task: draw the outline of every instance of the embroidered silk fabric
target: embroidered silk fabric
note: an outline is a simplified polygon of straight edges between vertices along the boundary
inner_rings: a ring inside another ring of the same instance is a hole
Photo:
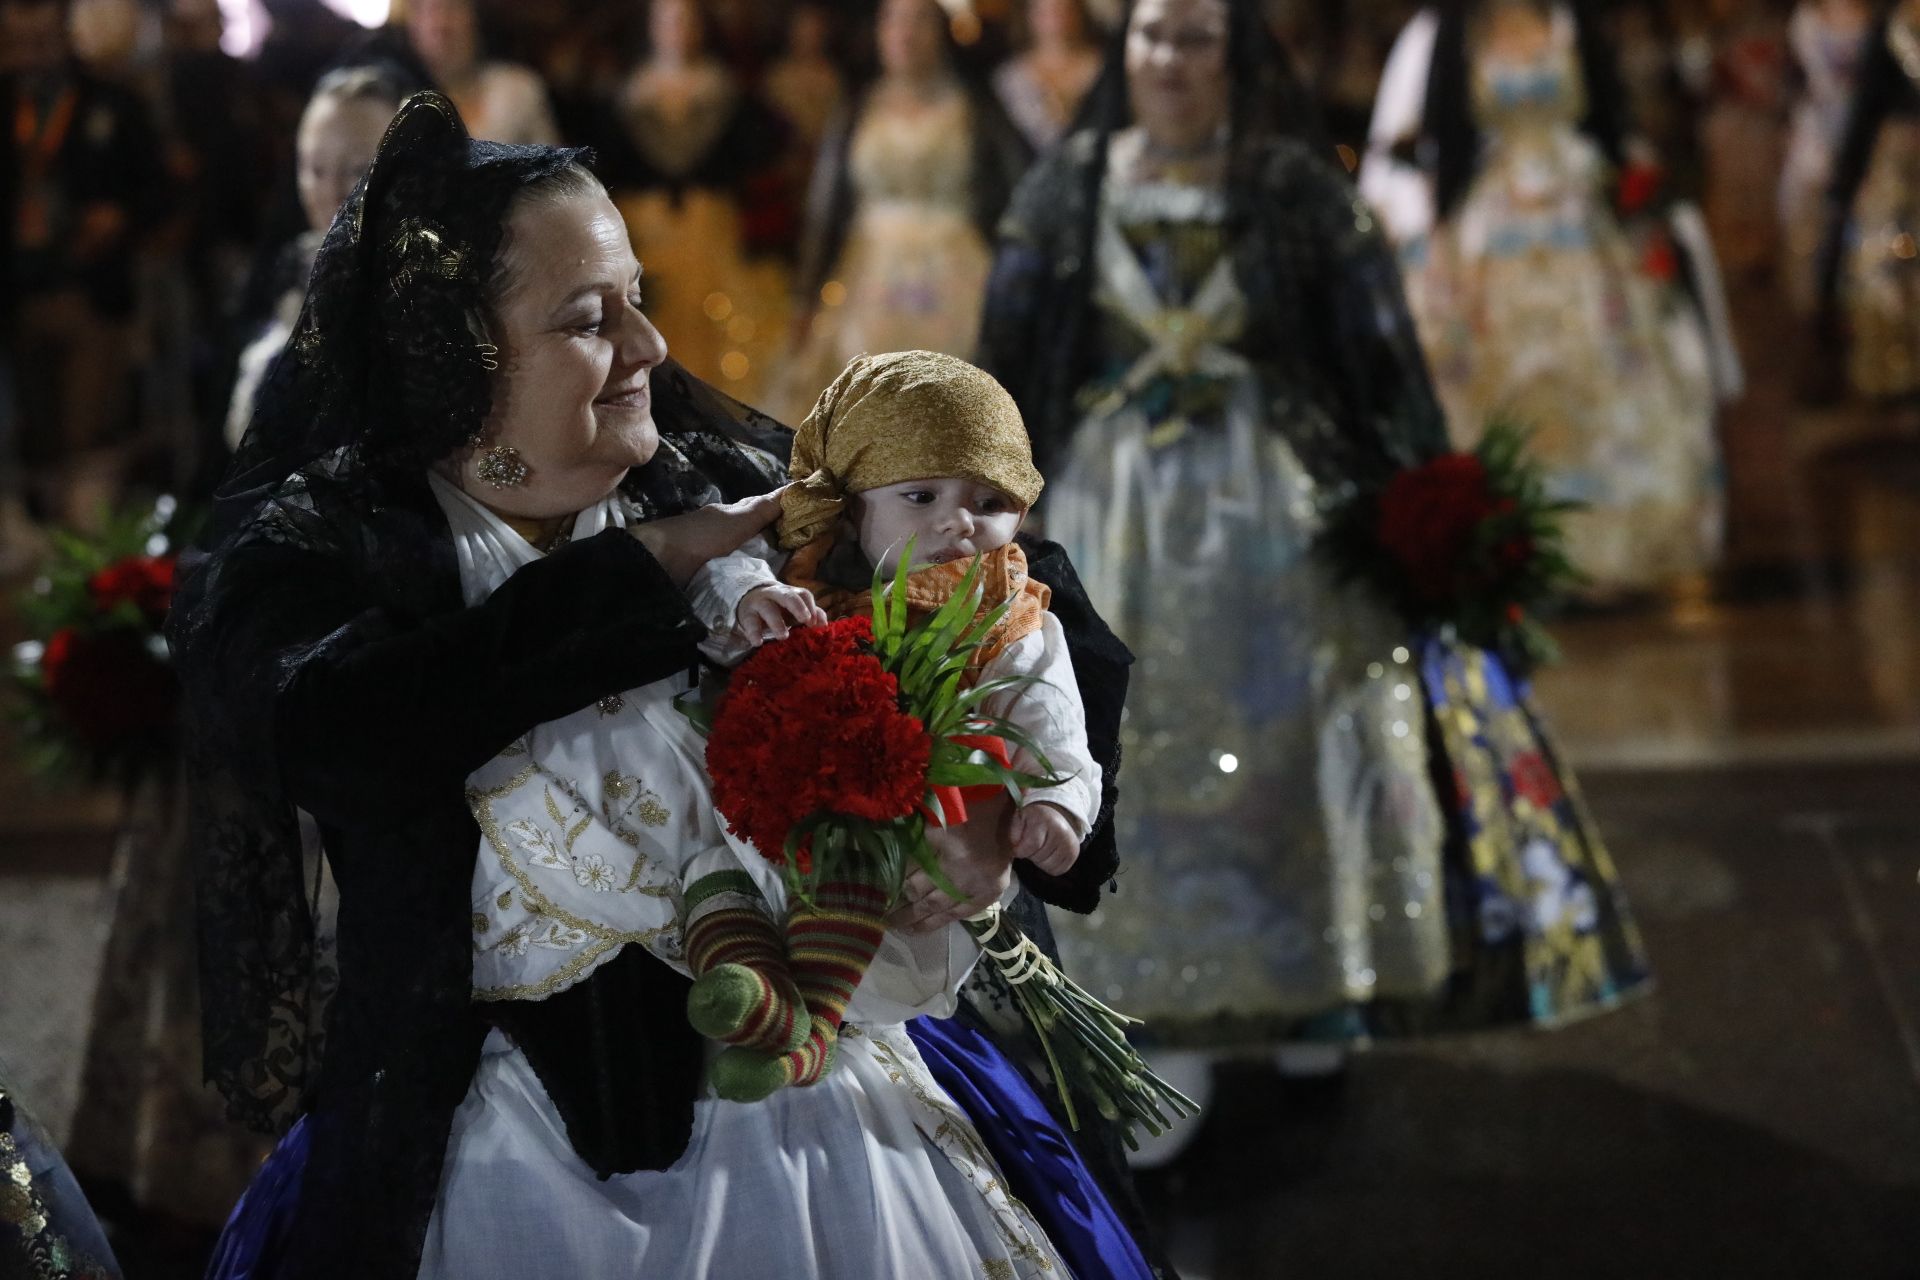
[[[0,1274],[11,1280],[120,1280],[120,1267],[77,1182],[44,1132],[19,1101],[0,1066]]]

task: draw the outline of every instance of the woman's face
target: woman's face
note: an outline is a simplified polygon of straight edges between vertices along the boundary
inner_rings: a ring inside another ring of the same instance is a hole
[[[1153,139],[1169,146],[1191,147],[1209,140],[1227,120],[1230,75],[1227,56],[1229,17],[1225,0],[1140,0],[1132,12],[1124,45],[1130,99],[1136,119]]]
[[[604,193],[532,200],[517,206],[507,222],[510,283],[496,305],[493,341],[499,348],[491,411],[479,447],[455,457],[460,487],[496,511],[533,520],[580,512],[610,494],[631,469],[651,459],[660,442],[651,411],[649,374],[668,355],[665,341],[640,310],[640,272],[619,213]],[[475,475],[482,450],[498,445],[514,448],[529,472],[520,486],[495,489]]]
[[[648,15],[650,43],[657,55],[684,61],[696,57],[701,51],[701,33],[698,15],[689,0],[655,0]]]
[[[385,129],[395,111],[395,104],[366,98],[345,99],[330,94],[314,99],[303,114],[296,140],[297,181],[300,200],[310,229],[325,231],[373,159]]]
[[[1085,29],[1081,0],[1030,0],[1028,7],[1028,20],[1035,43],[1058,45],[1075,45],[1085,42]]]
[[[877,16],[876,41],[882,68],[889,74],[911,77],[927,76],[939,70],[944,60],[943,12],[933,0],[883,0]]]
[[[825,11],[819,7],[808,5],[794,9],[789,24],[789,54],[797,59],[816,59],[827,56],[828,36],[828,25]]]
[[[406,23],[410,40],[429,70],[437,76],[469,67],[478,57],[476,19],[471,0],[412,0],[408,8]]]

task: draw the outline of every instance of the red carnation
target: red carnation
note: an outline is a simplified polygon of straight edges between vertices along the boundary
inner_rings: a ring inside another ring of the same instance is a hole
[[[925,795],[932,744],[920,720],[900,710],[898,682],[871,651],[871,620],[854,616],[823,627],[799,629],[786,640],[764,646],[737,669],[717,708],[706,751],[716,805],[731,830],[775,864],[784,863],[787,837],[802,823],[830,814],[882,823],[910,815]],[[795,859],[801,872],[810,870],[811,850],[803,840]]]
[[[1648,243],[1642,257],[1642,270],[1647,277],[1662,283],[1669,283],[1676,279],[1679,268],[1678,259],[1672,244],[1665,236],[1655,236]]]
[[[127,744],[128,740],[157,733],[171,725],[178,687],[169,668],[149,651],[144,636],[125,629],[90,634],[63,627],[48,639],[41,664],[43,684],[54,709],[84,744],[97,750],[111,750]]]
[[[170,556],[130,556],[100,569],[88,579],[87,588],[96,607],[104,613],[124,602],[132,604],[156,626],[163,621],[170,606],[176,582],[177,559]]]
[[[1471,454],[1449,454],[1395,475],[1379,499],[1377,538],[1383,549],[1402,567],[1407,581],[1421,598],[1439,602],[1455,597],[1467,572],[1466,560],[1475,545],[1476,534],[1483,523],[1500,512],[1500,502],[1490,493],[1487,470],[1480,458]]]
[[[1621,216],[1631,218],[1650,206],[1664,182],[1664,173],[1658,165],[1640,163],[1627,165],[1619,175],[1617,197],[1618,209]]]

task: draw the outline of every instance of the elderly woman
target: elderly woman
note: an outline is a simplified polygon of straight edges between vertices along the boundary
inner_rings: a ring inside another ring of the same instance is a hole
[[[614,717],[693,667],[708,623],[687,593],[705,564],[736,552],[778,512],[771,488],[785,433],[665,363],[665,342],[638,309],[639,269],[616,211],[575,150],[471,142],[445,98],[421,94],[398,114],[363,185],[330,228],[288,356],[276,365],[215,516],[215,548],[184,588],[173,638],[193,707],[209,1071],[241,1117],[271,1127],[299,1117],[231,1224],[215,1274],[382,1277],[547,1274],[769,1275],[1141,1274],[1083,1264],[1040,1220],[1112,1213],[1085,1181],[1033,1183],[1031,1213],[975,1128],[896,1027],[871,1029],[872,1052],[892,1055],[887,1071],[840,1072],[771,1104],[734,1105],[701,1097],[706,1049],[687,1024],[685,970],[663,935],[627,938],[525,990],[476,992],[474,774],[534,728],[595,706]],[[714,828],[695,766],[635,780],[668,791],[679,820],[658,841],[650,886],[676,902],[678,873]],[[1007,863],[969,847],[964,830],[942,846],[943,863],[970,898],[1007,890]],[[337,889],[337,941],[322,929],[329,868]],[[300,840],[299,809],[311,815],[318,842]]]

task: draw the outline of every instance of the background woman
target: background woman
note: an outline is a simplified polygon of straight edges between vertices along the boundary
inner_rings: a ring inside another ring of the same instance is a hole
[[[1844,318],[1849,341],[1847,365],[1853,389],[1861,395],[1895,403],[1910,402],[1920,390],[1920,255],[1915,246],[1920,234],[1920,0],[1890,0],[1864,44],[1858,84],[1834,167],[1827,222],[1818,268],[1820,308],[1830,320]]]
[[[1037,164],[1007,214],[982,331],[983,356],[1022,405],[1050,486],[1043,519],[1080,568],[1096,606],[1138,656],[1122,739],[1131,783],[1117,824],[1128,858],[1119,893],[1093,917],[1058,922],[1063,955],[1087,987],[1145,1018],[1156,1042],[1213,1052],[1267,1049],[1298,1037],[1513,1020],[1551,1022],[1606,1005],[1642,980],[1644,966],[1597,837],[1580,815],[1512,679],[1493,655],[1419,639],[1367,590],[1340,582],[1316,550],[1325,506],[1445,448],[1445,432],[1382,233],[1339,172],[1294,134],[1310,130],[1300,94],[1250,1],[1138,0],[1090,104],[1090,125]],[[1553,778],[1540,807],[1515,799],[1533,777]],[[1555,906],[1569,893],[1584,905],[1577,915]]]
[[[1024,12],[1028,42],[1024,51],[1004,62],[993,75],[993,87],[1003,107],[1035,152],[1045,151],[1064,135],[1100,67],[1100,50],[1084,0],[1028,0]]]
[[[557,143],[559,139],[544,84],[530,68],[486,57],[475,0],[406,0],[404,23],[409,43],[437,87],[454,102],[476,137],[506,143]]]
[[[1816,291],[1815,263],[1826,220],[1826,197],[1855,89],[1861,54],[1874,15],[1866,0],[1805,0],[1795,7],[1788,29],[1789,47],[1799,74],[1799,91],[1792,108],[1784,165],[1780,177],[1778,196],[1783,238],[1785,279],[1791,300],[1802,313],[1811,312]]]
[[[787,279],[776,262],[747,260],[742,205],[754,178],[778,162],[778,124],[746,92],[710,48],[707,24],[694,0],[654,0],[648,10],[648,52],[621,87],[612,105],[612,127],[600,148],[605,176],[640,255],[648,262],[650,315],[663,331],[673,334],[677,359],[696,376],[720,383],[741,397],[755,397],[785,330]]]
[[[935,0],[883,0],[875,23],[881,76],[854,96],[824,142],[814,173],[795,299],[798,311],[797,346],[784,377],[780,403],[800,413],[853,356],[870,351],[925,349],[963,356],[971,354],[979,324],[979,308],[990,263],[989,236],[1027,160],[1026,148],[989,93],[965,82],[957,72],[945,12]]]
[[[1618,596],[1702,574],[1718,561],[1723,513],[1713,370],[1699,317],[1677,283],[1680,262],[1667,228],[1623,179],[1629,164],[1623,103],[1599,26],[1584,3],[1536,3],[1532,0],[1455,0],[1420,14],[1404,31],[1382,80],[1361,187],[1402,247],[1412,305],[1456,443],[1471,446],[1494,414],[1512,415],[1537,430],[1531,446],[1558,495],[1587,505],[1568,521],[1570,554],[1599,596]],[[1708,250],[1698,242],[1687,247],[1697,263]]]

